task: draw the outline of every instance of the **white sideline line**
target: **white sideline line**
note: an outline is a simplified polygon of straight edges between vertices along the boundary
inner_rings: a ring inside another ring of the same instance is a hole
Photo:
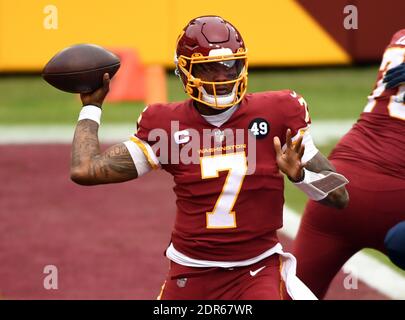
[[[362,252],[358,252],[342,267],[346,274],[351,274],[366,284],[392,299],[405,300],[405,277],[374,258]],[[281,231],[285,235],[292,239],[295,239],[301,219],[299,215],[287,207],[284,207],[284,226]]]
[[[69,125],[0,125],[0,144],[21,144],[44,143],[71,143],[74,134],[75,124]],[[314,140],[317,145],[322,145],[339,138],[350,129],[355,120],[324,120],[320,121],[314,121],[311,127],[311,134]],[[102,124],[99,131],[99,137],[101,142],[106,143],[115,143],[125,141],[135,132],[135,120],[134,123],[106,124]]]
[[[313,121],[310,128],[311,135],[316,145],[324,145],[338,139],[348,132],[356,121],[355,119],[347,119],[345,120],[325,120]]]
[[[26,144],[49,143],[71,143],[73,138],[75,128],[75,124],[70,125],[0,125],[0,144]],[[136,123],[122,123],[120,124],[102,124],[99,130],[99,138],[101,143],[113,143],[125,141],[135,132]]]

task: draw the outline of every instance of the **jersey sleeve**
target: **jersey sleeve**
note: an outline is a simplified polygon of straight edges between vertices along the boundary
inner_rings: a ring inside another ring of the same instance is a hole
[[[305,151],[302,160],[305,163],[310,160],[315,156],[318,151],[313,141],[310,131],[311,120],[309,112],[308,104],[302,96],[298,94],[294,91],[288,91],[286,95],[285,102],[287,104],[283,107],[286,116],[285,121],[285,131],[289,128],[292,134],[292,140],[293,144],[298,140],[300,136],[303,136],[303,142],[302,142],[305,147]],[[284,143],[283,148],[286,148],[285,141],[285,136],[281,143]]]
[[[153,109],[147,106],[140,115],[137,122],[137,129],[133,136],[130,137],[130,141],[140,149],[146,158],[149,164],[152,169],[159,169],[161,166],[158,158],[154,150],[153,151],[153,146],[157,141],[152,138],[151,130],[155,129],[154,121]]]

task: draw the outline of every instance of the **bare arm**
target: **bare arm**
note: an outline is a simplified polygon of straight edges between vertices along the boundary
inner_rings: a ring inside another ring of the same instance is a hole
[[[109,148],[105,152],[100,153],[98,137],[98,125],[95,121],[89,120],[81,120],[77,125],[72,146],[71,179],[75,182],[82,185],[92,185],[110,183],[122,182],[137,178],[137,171],[132,159],[126,147],[123,143],[115,145]]]
[[[78,122],[75,133],[72,145],[71,166],[71,179],[75,182],[82,185],[91,185],[122,182],[137,178],[137,171],[132,159],[126,147],[123,143],[115,145],[111,147],[101,154],[98,137],[98,123],[92,120],[85,119]],[[90,94],[81,94],[83,105],[94,105],[101,108],[104,99],[109,90],[109,79],[108,74],[105,74],[103,79],[104,83],[103,87]]]
[[[331,206],[340,209],[344,209],[347,205],[349,200],[349,196],[347,191],[345,187],[341,187],[333,191],[324,199],[320,200],[319,202],[325,205]],[[326,173],[331,171],[336,172],[335,168],[333,166],[329,161],[322,153],[318,152],[312,159],[305,164],[305,169],[318,173]]]

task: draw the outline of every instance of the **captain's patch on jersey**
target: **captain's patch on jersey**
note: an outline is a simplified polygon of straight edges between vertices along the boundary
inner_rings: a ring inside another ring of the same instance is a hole
[[[257,139],[261,139],[265,138],[268,134],[270,130],[270,126],[268,122],[265,119],[261,118],[255,118],[255,119],[251,121],[248,128],[251,134]]]

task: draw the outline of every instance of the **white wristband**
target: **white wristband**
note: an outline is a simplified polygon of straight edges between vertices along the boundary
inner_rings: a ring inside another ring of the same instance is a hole
[[[304,180],[300,182],[293,184],[307,194],[310,199],[317,201],[321,200],[327,197],[329,193],[345,185],[349,182],[343,175],[333,172],[331,172],[326,175],[320,173],[316,173],[308,170],[304,168]]]
[[[92,120],[96,122],[100,125],[101,116],[102,112],[101,108],[98,107],[93,105],[85,105],[87,106],[83,106],[79,115],[78,121],[86,119]]]

